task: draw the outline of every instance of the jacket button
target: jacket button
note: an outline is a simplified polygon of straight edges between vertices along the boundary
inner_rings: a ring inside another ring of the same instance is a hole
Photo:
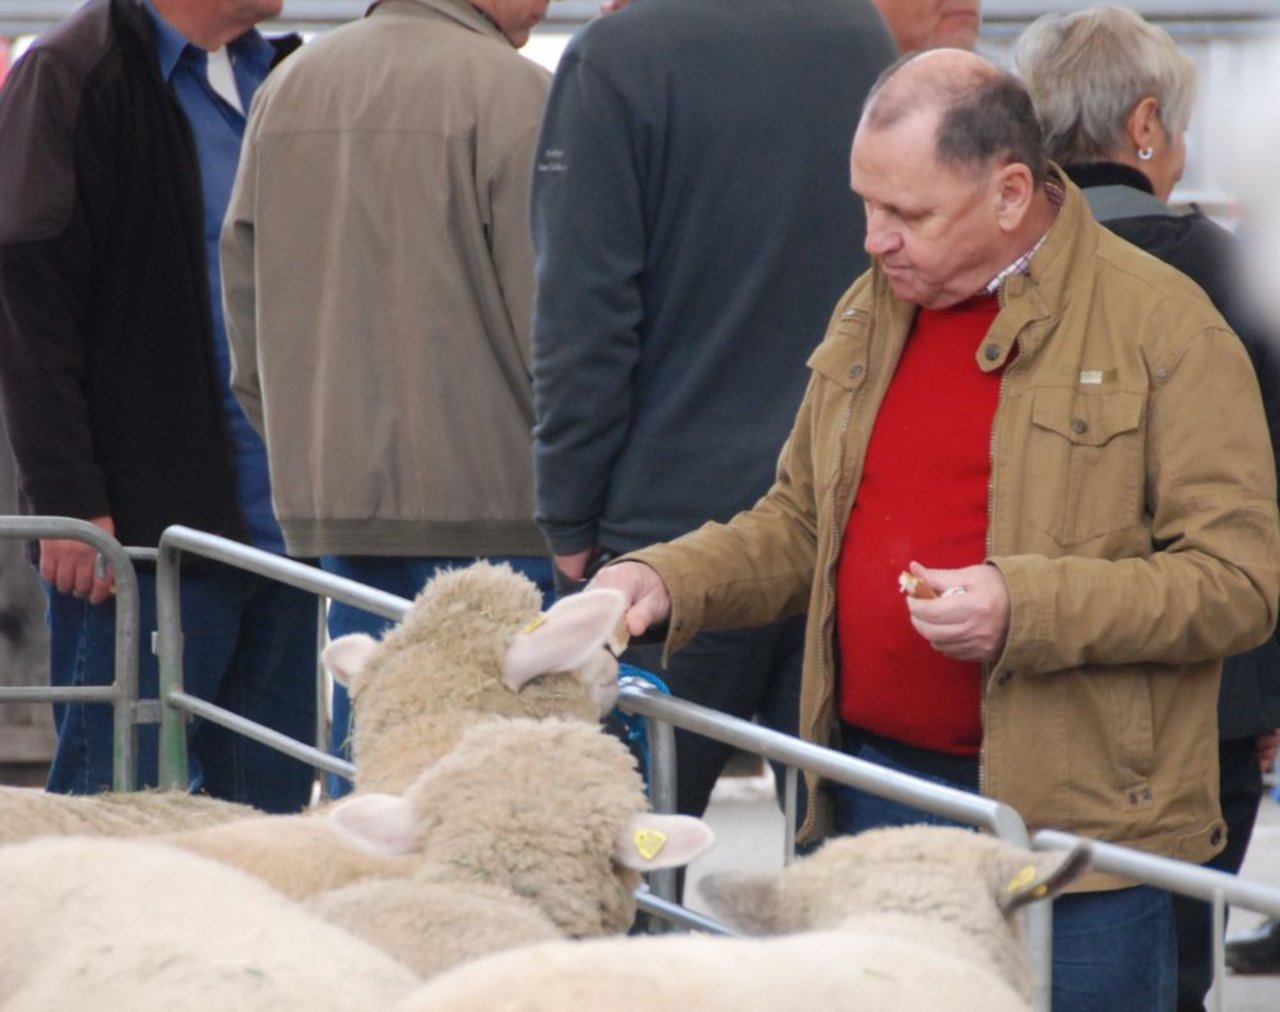
[[[1082,434],[1086,432],[1088,428],[1087,422],[1081,418],[1073,418],[1070,424],[1072,431],[1078,434]]]
[[[1001,351],[999,345],[992,343],[986,346],[984,350],[984,355],[987,360],[994,362],[1000,357]]]
[[[863,372],[863,366],[859,364],[854,364],[849,370],[849,376],[852,378],[857,378],[861,376]]]
[[[1005,685],[1011,681],[1013,677],[1014,672],[1003,672],[997,680],[997,684],[1001,686]]]
[[[1212,833],[1210,839],[1211,844],[1218,845],[1222,840],[1223,834],[1221,828],[1215,828]]]

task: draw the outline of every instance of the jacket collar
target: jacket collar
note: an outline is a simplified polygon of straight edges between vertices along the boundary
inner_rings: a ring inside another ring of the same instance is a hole
[[[366,16],[375,16],[380,12],[420,15],[430,12],[456,22],[472,30],[500,40],[509,47],[510,42],[493,22],[466,0],[382,0],[370,7]]]
[[[989,332],[975,350],[975,358],[982,371],[996,370],[1008,362],[1015,340],[1019,342],[1019,358],[1030,358],[1038,351],[1051,328],[1044,324],[1059,317],[1076,289],[1089,274],[1090,264],[1098,245],[1101,228],[1095,221],[1081,191],[1056,164],[1050,164],[1050,173],[1064,191],[1062,206],[1040,249],[1031,260],[1028,273],[1007,277],[999,291],[1001,310]],[[909,331],[918,307],[895,297],[885,274],[876,260],[870,271],[869,304],[856,295],[854,299],[876,316],[876,329],[900,346]]]
[[[1007,278],[1000,292],[1002,310],[979,352],[978,360],[983,369],[998,368],[1006,362],[1015,340],[1020,342],[1019,355],[1025,358],[1034,357],[1051,328],[1040,324],[1058,318],[1090,273],[1090,264],[1097,250],[1101,228],[1094,219],[1081,191],[1058,166],[1050,164],[1050,173],[1064,189],[1063,203],[1042,247],[1031,262],[1028,273]],[[999,355],[989,354],[986,349],[990,343],[999,347]]]

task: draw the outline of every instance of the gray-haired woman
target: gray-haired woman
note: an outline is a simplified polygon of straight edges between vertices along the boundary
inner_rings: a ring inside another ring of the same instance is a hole
[[[1274,444],[1280,432],[1280,364],[1272,347],[1252,321],[1239,285],[1238,250],[1234,237],[1194,207],[1188,212],[1173,210],[1166,201],[1184,169],[1185,136],[1199,81],[1196,67],[1166,33],[1127,8],[1102,6],[1067,15],[1046,15],[1030,25],[1018,42],[1015,59],[1041,119],[1049,155],[1083,191],[1096,218],[1117,234],[1183,271],[1202,287],[1248,348],[1258,374]],[[1255,650],[1225,661],[1219,708],[1220,799],[1228,830],[1227,847],[1209,865],[1235,873],[1241,867],[1262,794],[1261,766],[1274,761],[1275,729],[1280,726],[1280,649],[1274,639]],[[1200,1010],[1212,979],[1210,910],[1206,904],[1175,897],[1179,957],[1178,1010]]]

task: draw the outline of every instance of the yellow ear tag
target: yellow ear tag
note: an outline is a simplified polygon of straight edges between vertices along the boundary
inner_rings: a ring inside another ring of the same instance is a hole
[[[1036,876],[1036,870],[1034,866],[1028,865],[1018,871],[1008,884],[1007,889],[1008,893],[1014,893],[1024,888],[1033,882]]]
[[[1035,888],[1032,892],[1032,896],[1037,899],[1042,898],[1047,895],[1049,890],[1048,885],[1042,883]]]
[[[547,622],[547,618],[545,613],[541,613],[530,621],[521,631],[522,634],[530,634]]]
[[[667,835],[657,830],[649,829],[640,829],[634,835],[634,841],[638,852],[646,860],[652,860],[663,848],[667,841]]]

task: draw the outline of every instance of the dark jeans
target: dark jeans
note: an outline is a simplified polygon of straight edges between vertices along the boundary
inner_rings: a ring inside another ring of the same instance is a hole
[[[316,605],[314,596],[242,570],[212,565],[183,573],[181,588],[181,617],[184,640],[183,683],[185,691],[307,743],[314,741],[316,725]],[[189,731],[190,787],[220,798],[247,803],[270,812],[293,812],[308,804],[315,771],[309,766],[208,722],[194,720]],[[113,680],[116,606],[113,598],[96,607],[46,586],[52,685],[108,685]],[[47,786],[51,792],[86,794],[112,788],[113,722],[109,705],[77,703],[54,706],[58,742]],[[139,689],[141,698],[156,698],[158,691],[158,662],[149,645],[156,621],[154,572],[138,572],[141,623]],[[138,785],[153,786],[157,783],[157,726],[144,724],[138,732]]]
[[[1175,1008],[1175,951],[1172,906],[1169,894],[1147,886],[1101,892],[1064,894],[1053,901],[1052,1008],[1054,1012],[1169,1012]],[[836,787],[837,831],[843,835],[874,828],[922,823],[955,826],[962,824],[848,787]],[[927,774],[888,756],[872,745],[862,743],[846,750],[864,760],[948,786],[973,792],[977,787],[970,778],[956,779],[936,774]]]
[[[322,568],[331,573],[412,600],[439,570],[464,567],[477,560],[464,558],[420,557],[324,556],[319,560]],[[358,631],[379,638],[394,623],[360,608],[333,601],[328,608],[328,629],[330,640]],[[552,565],[548,557],[491,557],[488,561],[507,564],[536,584],[543,595],[543,608],[549,607],[554,600]],[[348,693],[343,686],[335,684],[333,688],[333,715],[330,748],[332,754],[350,760],[351,709]],[[351,783],[344,777],[330,773],[326,778],[326,787],[330,797],[336,798],[351,792]]]
[[[1205,867],[1236,874],[1242,866],[1257,816],[1264,789],[1254,737],[1219,742],[1220,784],[1220,804],[1228,829],[1227,844],[1223,851],[1206,863]],[[1175,896],[1173,900],[1178,944],[1178,1012],[1203,1012],[1205,998],[1213,982],[1212,937],[1212,909],[1209,904],[1187,897]]]

